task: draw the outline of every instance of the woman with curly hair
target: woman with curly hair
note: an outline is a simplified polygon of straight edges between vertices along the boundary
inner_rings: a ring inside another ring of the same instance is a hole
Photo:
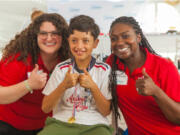
[[[54,13],[45,13],[38,17],[23,31],[19,34],[15,36],[15,39],[11,40],[9,44],[4,48],[2,58],[0,62],[0,127],[0,135],[34,135],[44,126],[44,122],[46,117],[51,114],[46,114],[42,112],[41,107],[43,96],[42,91],[50,75],[56,64],[69,58],[69,49],[67,39],[67,32],[68,26],[64,18],[58,14]]]

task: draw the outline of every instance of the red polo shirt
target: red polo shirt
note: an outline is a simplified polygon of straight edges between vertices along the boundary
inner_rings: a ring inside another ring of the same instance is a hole
[[[147,56],[145,64],[142,67],[135,69],[131,75],[128,68],[125,69],[124,65],[119,61],[119,58],[116,62],[119,70],[124,70],[127,77],[127,84],[122,84],[117,85],[117,90],[119,106],[123,114],[126,121],[128,127],[128,131],[130,135],[180,135],[180,126],[178,126],[172,123],[167,120],[156,102],[152,96],[143,96],[138,94],[135,86],[135,82],[137,78],[142,76],[142,68],[146,68],[146,71],[155,83],[171,98],[176,102],[180,102],[180,77],[177,69],[172,62],[169,61],[159,56],[154,55],[150,53],[146,50],[146,54]],[[112,62],[111,59],[114,56],[112,55],[108,57],[107,62],[111,65]]]
[[[42,90],[34,90],[32,95],[29,93],[24,96],[17,101],[13,103],[4,105],[0,105],[0,120],[4,121],[10,124],[16,128],[22,130],[32,130],[42,128],[44,125],[45,120],[48,115],[42,112],[41,107],[43,97]],[[32,71],[34,67],[32,66],[31,61],[31,57],[27,57],[27,64],[26,64],[21,61],[17,61],[17,56],[18,58],[19,54],[17,54],[14,60],[7,64],[7,59],[4,61],[0,60],[0,85],[3,86],[8,86],[16,84],[23,81],[27,79],[27,74]],[[46,68],[45,68],[42,60],[40,56],[38,60],[39,70],[43,69],[42,70],[45,72],[49,74],[49,73]]]

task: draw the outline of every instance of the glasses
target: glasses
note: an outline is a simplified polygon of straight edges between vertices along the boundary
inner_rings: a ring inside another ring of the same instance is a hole
[[[45,39],[49,36],[47,35],[50,34],[51,38],[56,38],[61,35],[60,32],[54,31],[50,32],[40,31],[38,34],[39,38],[44,39]]]

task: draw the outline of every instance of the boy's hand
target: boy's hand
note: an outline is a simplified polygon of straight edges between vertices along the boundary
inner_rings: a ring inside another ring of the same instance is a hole
[[[65,76],[65,78],[63,82],[65,85],[65,87],[66,89],[70,88],[74,86],[78,83],[78,80],[79,74],[75,73],[73,74],[71,73],[72,67],[70,66]]]
[[[90,89],[94,87],[96,85],[94,81],[92,79],[90,75],[87,71],[86,69],[82,70],[84,71],[84,74],[79,75],[79,82],[82,87]]]
[[[32,71],[28,79],[28,81],[30,88],[34,90],[38,90],[44,88],[45,85],[47,80],[47,73],[41,72],[42,73],[38,73],[39,66],[36,64],[35,63],[35,67]]]
[[[144,77],[145,78],[139,79],[137,79],[136,82],[136,87],[138,91],[139,94],[146,96],[154,96],[156,92],[157,87],[158,87],[154,82],[150,76],[146,73],[145,68],[143,68],[142,73]]]

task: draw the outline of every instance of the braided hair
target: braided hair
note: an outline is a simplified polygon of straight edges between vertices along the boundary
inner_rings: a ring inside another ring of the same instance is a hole
[[[134,30],[136,34],[140,34],[141,38],[141,40],[139,44],[143,50],[144,49],[147,48],[147,49],[150,53],[154,54],[158,55],[157,54],[153,49],[144,35],[141,28],[140,27],[139,23],[132,17],[123,16],[118,18],[113,21],[110,27],[110,31],[109,32],[111,35],[112,29],[114,25],[119,23],[124,24],[131,26]],[[110,78],[109,88],[111,92],[113,98],[112,101],[111,106],[111,110],[113,110],[115,117],[115,124],[117,128],[118,126],[118,124],[117,119],[120,118],[120,115],[118,111],[118,99],[116,91],[116,85],[117,87],[116,78],[117,80],[116,75],[116,70],[118,70],[118,68],[116,62],[118,58],[116,55],[114,55],[111,60],[112,62],[112,68]],[[121,59],[119,60],[123,62]],[[117,129],[117,133],[118,135],[118,131]]]

